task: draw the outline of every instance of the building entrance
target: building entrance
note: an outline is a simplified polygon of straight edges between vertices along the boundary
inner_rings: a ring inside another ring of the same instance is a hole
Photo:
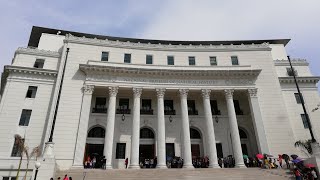
[[[88,134],[85,150],[84,163],[84,167],[87,168],[100,168],[102,167],[103,159],[104,147],[105,129],[99,126],[98,126],[91,128],[91,129]]]
[[[142,128],[140,131],[140,138],[139,155],[139,159],[140,163],[142,166],[142,168],[155,168],[157,163],[156,157],[155,154],[155,138],[154,134],[152,130],[148,128]]]

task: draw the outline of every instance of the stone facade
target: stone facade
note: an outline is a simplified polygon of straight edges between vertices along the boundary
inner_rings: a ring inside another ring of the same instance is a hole
[[[166,143],[173,144],[175,156],[183,157],[186,168],[192,168],[192,157],[195,153],[194,147],[198,147],[200,157],[209,156],[211,168],[217,167],[217,155],[231,155],[235,157],[237,167],[244,167],[242,156],[244,150],[250,157],[258,153],[266,153],[275,155],[284,153],[305,155],[293,147],[294,141],[310,139],[309,130],[305,129],[300,116],[303,112],[295,97],[296,90],[292,77],[288,76],[286,68],[289,67],[285,50],[286,40],[245,41],[213,43],[205,42],[183,42],[153,41],[123,38],[118,39],[99,36],[95,38],[89,35],[82,37],[71,32],[58,35],[52,29],[50,33],[43,31],[36,48],[18,48],[11,65],[5,66],[4,70],[1,93],[0,112],[1,129],[0,134],[0,169],[11,169],[15,174],[20,157],[11,157],[15,133],[25,137],[25,142],[31,149],[39,144],[43,151],[50,136],[53,119],[56,119],[52,139],[53,155],[48,158],[42,157],[45,162],[52,160],[55,165],[46,165],[47,169],[66,170],[72,168],[82,168],[84,157],[88,150],[88,144],[103,145],[103,155],[107,158],[106,168],[124,168],[124,158],[116,158],[117,143],[125,143],[125,157],[129,158],[129,168],[139,168],[139,144],[153,145],[159,168],[166,168]],[[317,140],[320,125],[316,118],[320,116],[320,111],[310,112],[319,102],[319,96],[316,85],[320,77],[312,76],[306,60],[293,60],[293,65],[298,74],[298,79]],[[33,110],[28,126],[18,126],[22,109]],[[105,138],[88,137],[88,133],[95,127],[102,127],[105,131]],[[154,134],[154,139],[140,139],[140,128],[149,128]],[[36,96],[32,98],[25,98],[29,86],[37,86]],[[42,69],[33,67],[36,59],[45,59]],[[200,139],[190,138],[190,129],[200,132]],[[123,108],[119,106],[121,99],[128,99],[129,107]],[[173,111],[167,112],[166,100],[172,100]],[[101,52],[108,52],[108,61],[101,61]],[[174,56],[174,65],[167,65],[167,56]],[[124,63],[124,54],[131,54],[130,63]],[[237,56],[239,65],[232,65],[231,56]],[[216,100],[218,112],[212,111],[212,100]],[[105,104],[98,107],[96,101],[105,97]],[[152,64],[146,64],[146,55],[152,55]],[[210,65],[210,57],[216,57],[217,65]],[[195,57],[195,65],[189,65],[189,56]],[[11,176],[8,171],[0,171],[0,176]],[[147,109],[143,109],[145,100],[151,101]],[[34,158],[29,167],[31,171],[34,166]],[[216,143],[222,146],[221,150],[216,148]],[[56,113],[56,105],[59,99],[59,105]],[[194,102],[194,107],[189,106]]]

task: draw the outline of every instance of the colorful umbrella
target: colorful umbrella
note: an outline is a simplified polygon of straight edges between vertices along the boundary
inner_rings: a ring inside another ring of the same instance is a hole
[[[243,158],[246,159],[248,158],[248,155],[243,154]]]
[[[294,163],[298,163],[302,161],[301,159],[295,159],[291,161]]]
[[[287,154],[283,154],[282,157],[284,159],[290,159],[290,158]]]
[[[308,168],[314,168],[316,166],[313,164],[306,164],[305,167]]]
[[[259,159],[263,159],[265,157],[261,154],[257,154],[256,157]]]

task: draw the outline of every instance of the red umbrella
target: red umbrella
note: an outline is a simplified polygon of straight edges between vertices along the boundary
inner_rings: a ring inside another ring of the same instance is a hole
[[[314,168],[316,166],[313,164],[306,164],[305,167],[308,168]]]
[[[259,159],[263,159],[265,157],[261,154],[257,154],[256,157]]]

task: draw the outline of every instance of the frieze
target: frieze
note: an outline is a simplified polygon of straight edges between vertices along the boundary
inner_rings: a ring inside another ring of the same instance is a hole
[[[15,54],[22,54],[35,55],[49,57],[53,57],[58,58],[60,57],[60,53],[55,51],[43,50],[35,48],[29,48],[19,47],[15,52]]]
[[[238,86],[245,85],[254,85],[254,81],[251,79],[226,79],[228,80],[222,79],[165,79],[155,78],[125,77],[117,76],[95,75],[88,75],[86,79],[88,81],[95,81],[104,82],[115,83],[136,84],[141,84],[162,85],[175,85],[202,86],[214,85],[221,86],[231,86],[240,85]]]

